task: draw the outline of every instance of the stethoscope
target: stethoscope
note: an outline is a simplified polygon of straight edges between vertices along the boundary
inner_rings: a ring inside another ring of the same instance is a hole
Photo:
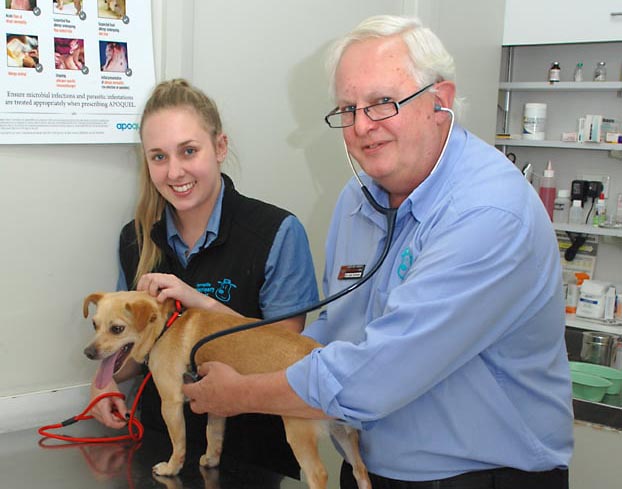
[[[289,313],[266,319],[240,325],[211,334],[198,341],[193,347],[190,353],[189,371],[184,374],[184,382],[194,382],[199,380],[195,358],[197,351],[206,343],[224,336],[299,316],[321,308],[346,295],[365,284],[377,271],[383,263],[387,256],[393,239],[398,208],[386,207],[380,205],[362,181],[355,168],[350,154],[344,139],[344,147],[347,160],[365,198],[374,209],[386,218],[387,235],[383,249],[378,259],[369,272],[353,284],[330,296],[311,305]],[[449,113],[451,117],[450,127],[440,154],[428,177],[434,173],[443,157],[453,130],[455,115],[451,109],[435,104],[434,108],[435,112],[441,111]]]

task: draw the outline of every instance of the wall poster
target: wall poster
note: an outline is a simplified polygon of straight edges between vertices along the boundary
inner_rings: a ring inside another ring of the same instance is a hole
[[[139,141],[138,130],[142,107],[155,81],[151,18],[151,2],[147,0],[3,0],[2,39],[6,46],[5,61],[0,60],[0,144],[43,144],[134,143]]]

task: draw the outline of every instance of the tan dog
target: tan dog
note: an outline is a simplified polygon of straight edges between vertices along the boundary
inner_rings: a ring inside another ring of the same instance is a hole
[[[141,364],[149,354],[149,367],[162,401],[162,413],[173,447],[173,453],[168,461],[156,464],[152,469],[156,475],[177,475],[183,466],[186,452],[185,427],[183,412],[184,397],[182,392],[183,374],[187,370],[191,349],[202,338],[211,334],[240,324],[253,322],[253,319],[195,309],[186,310],[163,335],[168,316],[175,310],[174,301],[168,300],[162,305],[145,292],[91,293],[83,302],[83,313],[87,318],[89,305],[94,302],[98,308],[93,318],[95,337],[85,350],[85,356],[102,361],[95,383],[100,387],[107,385],[115,372],[119,371],[130,357]],[[311,339],[275,325],[268,325],[232,334],[205,344],[196,355],[197,365],[207,361],[218,361],[228,364],[243,374],[272,372],[286,368],[320,345]],[[325,422],[282,416],[287,439],[311,489],[325,489],[327,481],[327,473],[319,457],[317,443]],[[359,489],[370,489],[371,485],[358,449],[358,431],[341,423],[329,422],[330,432],[342,449],[348,462],[352,465]],[[200,459],[201,466],[214,467],[219,465],[226,419],[210,414],[208,418],[206,452]]]

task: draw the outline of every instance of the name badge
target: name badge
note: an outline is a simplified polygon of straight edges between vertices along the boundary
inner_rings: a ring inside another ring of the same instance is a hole
[[[359,279],[363,277],[363,273],[365,268],[364,264],[360,265],[345,265],[341,266],[338,276],[338,280]]]

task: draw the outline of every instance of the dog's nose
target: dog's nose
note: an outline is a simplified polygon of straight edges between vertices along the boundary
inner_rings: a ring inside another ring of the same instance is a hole
[[[89,345],[84,349],[84,353],[89,359],[93,360],[97,358],[97,350],[94,345]]]

